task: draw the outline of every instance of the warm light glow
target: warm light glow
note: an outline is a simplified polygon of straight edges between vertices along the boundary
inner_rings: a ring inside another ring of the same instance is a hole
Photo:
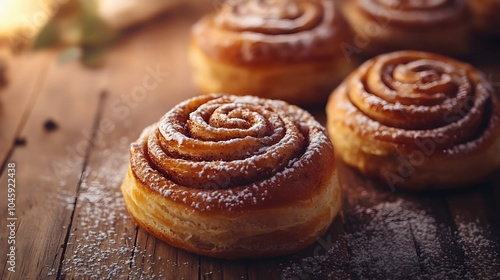
[[[0,36],[5,36],[24,28],[27,33],[32,33],[39,29],[45,24],[59,4],[68,1],[60,0],[0,0]]]

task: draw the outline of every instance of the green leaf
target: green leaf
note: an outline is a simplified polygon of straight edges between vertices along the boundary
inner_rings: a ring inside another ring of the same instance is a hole
[[[60,36],[58,26],[55,20],[51,19],[39,32],[32,45],[32,50],[37,50],[46,48],[54,46],[59,44],[60,40]]]
[[[78,59],[82,57],[82,53],[83,53],[82,49],[79,47],[70,47],[65,49],[59,54],[58,58],[58,62],[62,64],[70,62]]]
[[[61,7],[60,11],[47,24],[40,32],[33,45],[34,50],[45,48],[57,45],[65,45],[70,47],[63,50],[57,59],[61,63],[65,63],[80,58],[84,65],[90,67],[95,67],[100,65],[104,56],[111,46],[121,34],[107,26],[99,16],[97,9],[97,5],[95,0],[68,0],[69,2]]]
[[[100,45],[109,43],[116,39],[118,35],[117,32],[109,28],[100,17],[97,10],[97,6],[95,1],[87,1],[82,2],[81,6],[82,8],[80,12],[77,20],[82,34],[81,43],[83,45]]]
[[[109,49],[109,45],[98,45],[100,46],[85,47],[84,50],[83,55],[81,59],[83,64],[88,67],[96,67],[100,66],[103,60],[103,58]]]

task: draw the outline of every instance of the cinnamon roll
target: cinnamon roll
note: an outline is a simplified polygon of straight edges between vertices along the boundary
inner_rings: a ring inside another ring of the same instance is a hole
[[[475,28],[482,33],[487,34],[496,35],[496,36],[500,35],[500,17],[499,19],[500,11],[500,0],[468,0],[470,6],[472,11],[474,24]]]
[[[458,55],[466,54],[469,49],[470,17],[465,0],[435,0],[423,1],[401,0],[347,0],[343,6],[344,15],[356,34],[355,45],[356,51],[371,55],[397,50],[411,49]]]
[[[135,143],[131,144],[129,170],[121,189],[129,212],[139,225],[155,236],[176,247],[202,255],[232,259],[274,256],[298,251],[313,243],[327,229],[338,212],[341,204],[341,190],[337,177],[337,170],[333,147],[324,128],[308,113],[297,107],[281,101],[274,101],[247,96],[207,95],[188,100],[173,108],[157,123],[146,129]]]
[[[194,71],[194,79],[202,93],[222,92],[233,94],[247,94],[274,99],[280,99],[298,105],[311,105],[326,102],[328,95],[342,79],[346,77],[354,68],[352,59],[343,55],[342,43],[348,44],[352,36],[333,1],[325,0],[240,0],[226,2],[218,12],[206,16],[193,26],[190,47],[190,58]]]
[[[450,188],[471,185],[484,179],[500,167],[500,110],[499,95],[477,70],[469,65],[444,56],[429,53],[413,51],[400,51],[378,56],[366,62],[350,75],[332,94],[327,106],[328,129],[337,154],[346,163],[358,169],[364,174],[382,178],[392,187],[397,186],[413,190]]]

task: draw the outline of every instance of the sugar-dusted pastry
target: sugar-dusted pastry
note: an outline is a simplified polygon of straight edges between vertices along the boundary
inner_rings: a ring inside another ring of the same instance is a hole
[[[283,102],[247,96],[206,95],[183,102],[164,115],[159,122],[148,127],[131,147],[130,167],[122,186],[122,190],[128,210],[138,224],[152,234],[176,247],[202,255],[231,259],[275,256],[298,251],[313,243],[330,225],[341,207],[341,190],[338,180],[333,148],[326,131],[309,113],[297,107]]]
[[[469,49],[470,17],[467,7],[466,0],[435,0],[423,1],[401,0],[348,0],[343,6],[344,15],[356,34],[355,46],[356,50],[365,54],[372,55],[397,50],[411,49],[450,54],[466,54]]]
[[[500,35],[500,0],[468,0],[470,6],[473,14],[474,24],[475,28],[482,33],[496,35],[496,36]]]
[[[218,12],[207,15],[193,26],[190,48],[190,58],[194,73],[195,81],[202,93],[222,92],[239,95],[247,94],[274,99],[280,99],[298,105],[311,105],[326,102],[328,95],[343,78],[355,67],[351,57],[344,56],[342,44],[348,45],[352,36],[333,1],[327,0],[240,0],[226,2]]]
[[[366,62],[350,75],[332,94],[327,106],[328,129],[337,154],[346,163],[360,170],[363,174],[380,177],[390,185],[414,190],[431,189],[442,189],[470,185],[483,180],[494,171],[500,169],[500,110],[499,95],[477,70],[468,64],[443,56],[429,53],[413,51],[399,51],[378,56]]]

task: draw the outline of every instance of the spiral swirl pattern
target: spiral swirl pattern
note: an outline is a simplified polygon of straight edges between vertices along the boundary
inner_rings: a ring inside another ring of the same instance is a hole
[[[327,105],[328,129],[339,156],[348,164],[360,170],[363,174],[380,178],[391,187],[396,186],[413,190],[440,189],[468,186],[480,182],[500,167],[500,103],[498,94],[479,72],[469,65],[444,56],[429,53],[413,51],[399,51],[378,56],[366,62],[354,72],[334,91]]]
[[[319,1],[271,1],[246,1],[237,5],[226,4],[217,15],[215,19],[216,24],[230,30],[239,31],[248,31],[265,34],[289,34],[304,31],[316,27],[323,16],[323,11]]]
[[[411,0],[358,0],[359,7],[367,14],[378,19],[383,19],[394,25],[401,25],[419,27],[433,27],[437,25],[441,26],[444,24],[454,22],[462,18],[467,12],[467,6],[465,0],[421,0],[417,1]]]
[[[355,116],[346,121],[348,125],[362,134],[370,135],[376,139],[387,142],[394,142],[402,147],[413,148],[416,139],[427,139],[435,142],[438,148],[448,148],[478,140],[485,132],[497,123],[497,96],[488,82],[471,66],[443,56],[422,52],[402,51],[379,56],[365,63],[347,79],[343,87],[346,96],[341,106]]]
[[[321,0],[240,0],[238,1],[228,1],[217,13],[207,16],[195,25],[193,30],[197,43],[210,57],[232,62],[236,61],[243,65],[260,65],[274,61],[278,58],[288,62],[299,61],[316,57],[331,57],[332,49],[338,48],[339,42],[346,40],[347,32],[343,22],[338,15],[333,1]]]
[[[333,165],[333,148],[323,127],[306,112],[284,102],[244,96],[208,95],[194,98],[178,105],[164,116],[159,122],[146,130],[138,141],[131,146],[131,168],[136,178],[145,185],[171,199],[184,202],[201,210],[220,207],[233,208],[249,204],[253,205],[267,203],[268,197],[283,198],[303,195],[307,188],[295,189],[290,180],[296,180],[296,176],[308,176],[322,164]]]

